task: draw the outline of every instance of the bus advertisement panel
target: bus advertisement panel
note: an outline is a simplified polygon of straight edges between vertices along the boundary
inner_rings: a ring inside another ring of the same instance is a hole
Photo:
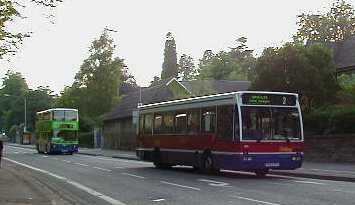
[[[79,127],[78,112],[76,109],[58,108],[46,110],[37,113],[36,130],[37,142],[36,146],[39,153],[67,153],[72,154],[78,151],[79,146],[78,143],[78,133]]]
[[[208,172],[223,169],[249,171],[254,172],[258,175],[266,175],[270,169],[290,170],[300,168],[303,161],[303,128],[301,112],[297,94],[290,93],[245,91],[212,95],[145,105],[139,106],[139,126],[137,138],[137,156],[142,160],[154,162],[157,167],[168,167],[176,165],[187,165]]]

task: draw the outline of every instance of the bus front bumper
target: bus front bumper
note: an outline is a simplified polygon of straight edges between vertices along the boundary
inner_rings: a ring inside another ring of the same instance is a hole
[[[51,151],[54,152],[69,153],[78,152],[79,145],[77,144],[51,144]]]
[[[280,153],[256,153],[252,154],[227,155],[216,155],[215,158],[217,165],[223,169],[237,170],[246,171],[263,170],[267,169],[284,170],[293,170],[301,167],[303,162],[303,153],[292,153],[288,154]]]

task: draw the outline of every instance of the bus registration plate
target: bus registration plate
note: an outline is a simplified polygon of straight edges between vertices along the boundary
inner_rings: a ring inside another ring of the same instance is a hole
[[[265,167],[279,167],[280,165],[278,162],[276,163],[265,163]]]

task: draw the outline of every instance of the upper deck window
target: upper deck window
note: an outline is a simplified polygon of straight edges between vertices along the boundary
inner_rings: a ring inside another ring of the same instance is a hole
[[[54,110],[53,113],[53,120],[58,121],[76,121],[78,119],[77,112],[78,111],[70,110]]]

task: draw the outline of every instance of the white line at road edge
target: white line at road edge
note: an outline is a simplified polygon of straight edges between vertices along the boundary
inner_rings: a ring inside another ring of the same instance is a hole
[[[255,202],[263,204],[272,205],[280,205],[280,204],[268,202],[254,199],[249,198],[245,197],[243,197],[234,195],[232,196],[231,197],[244,200]]]
[[[3,159],[19,165],[48,175],[61,180],[77,188],[86,192],[91,195],[99,198],[113,205],[127,205],[122,202],[111,197],[103,194],[96,191],[77,182],[71,180],[65,177],[60,176],[45,170],[40,169],[26,164],[22,163],[6,158]]]
[[[170,185],[179,187],[184,188],[190,189],[198,191],[202,190],[199,188],[193,187],[177,184],[164,181],[160,181],[161,183]]]

